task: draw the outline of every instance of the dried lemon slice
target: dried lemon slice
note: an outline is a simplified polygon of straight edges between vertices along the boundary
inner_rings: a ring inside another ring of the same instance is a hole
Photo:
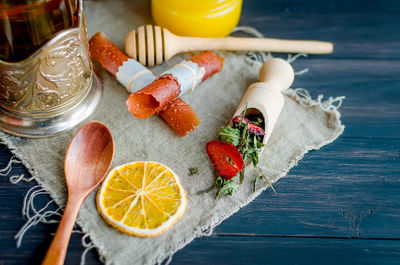
[[[134,235],[148,237],[159,235],[169,228],[182,216],[185,211],[187,201],[185,192],[177,175],[168,167],[160,163],[149,161],[145,162],[135,162],[122,165],[111,170],[105,179],[100,188],[97,195],[97,206],[98,210],[107,223],[121,231]]]

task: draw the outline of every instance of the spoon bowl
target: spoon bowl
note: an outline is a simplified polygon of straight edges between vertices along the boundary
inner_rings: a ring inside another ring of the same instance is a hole
[[[97,187],[104,178],[110,167],[114,153],[114,145],[112,136],[107,126],[102,123],[96,121],[92,121],[83,126],[74,136],[67,150],[64,165],[65,176],[68,189],[68,200],[60,224],[44,259],[42,265],[59,264],[63,264],[67,250],[70,237],[77,215],[82,204],[91,191]]]
[[[64,163],[64,171],[69,192],[79,192],[92,191],[102,180],[109,169],[113,158],[114,150],[112,135],[107,127],[103,124],[99,122],[89,122],[79,130],[72,140],[67,150]]]

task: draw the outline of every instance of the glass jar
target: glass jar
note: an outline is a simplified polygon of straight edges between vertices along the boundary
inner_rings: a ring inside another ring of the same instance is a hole
[[[169,30],[173,33],[181,36],[204,37],[224,37],[230,34],[239,22],[242,4],[242,0],[152,0],[151,2],[153,18],[156,24]]]

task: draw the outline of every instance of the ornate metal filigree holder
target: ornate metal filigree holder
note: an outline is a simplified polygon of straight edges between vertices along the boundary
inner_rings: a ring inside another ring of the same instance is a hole
[[[88,50],[88,42],[84,15],[81,8],[79,16],[79,27],[61,31],[42,47],[28,58],[20,62],[12,63],[0,61],[0,129],[8,133],[19,136],[36,138],[55,135],[71,129],[92,114],[100,99],[102,92],[102,85],[98,76],[94,73]]]

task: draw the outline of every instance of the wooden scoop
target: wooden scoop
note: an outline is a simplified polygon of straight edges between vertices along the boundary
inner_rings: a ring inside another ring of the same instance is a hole
[[[64,164],[64,168],[68,190],[68,201],[61,221],[56,233],[44,259],[42,265],[58,264],[59,265],[63,264],[67,250],[70,237],[77,216],[80,208],[83,202],[93,189],[101,182],[108,171],[112,162],[114,153],[114,145],[112,136],[108,128],[104,124],[94,121],[86,124],[79,130],[73,138],[67,150]]]
[[[155,64],[161,64],[164,60],[168,60],[176,54],[189,51],[213,50],[246,51],[263,51],[293,53],[322,54],[327,54],[333,52],[333,44],[330,42],[299,40],[289,40],[266,38],[242,38],[236,37],[214,38],[181,37],[173,34],[166,29],[158,26],[147,25],[138,27],[136,31],[134,30],[129,33],[126,38],[126,53],[131,57],[137,60],[144,65],[152,66]]]
[[[283,108],[284,104],[284,98],[281,92],[282,91],[290,87],[294,79],[294,71],[290,64],[284,60],[278,58],[274,58],[265,62],[261,68],[259,74],[260,82],[254,83],[248,87],[233,117],[240,115],[247,108],[245,115],[245,117],[252,114],[261,115],[264,121],[263,125],[265,133],[266,133],[263,139],[263,143],[266,144],[271,134]]]

